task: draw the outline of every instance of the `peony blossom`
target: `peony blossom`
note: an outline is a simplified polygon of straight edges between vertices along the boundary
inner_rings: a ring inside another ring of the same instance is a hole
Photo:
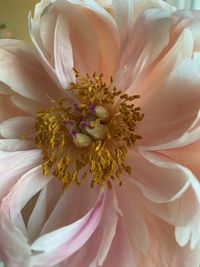
[[[6,267],[194,267],[198,267],[200,262],[200,166],[199,162],[200,140],[200,12],[187,10],[177,11],[173,7],[160,0],[142,0],[138,1],[118,0],[111,1],[77,0],[41,0],[35,7],[34,15],[29,14],[29,29],[33,47],[19,40],[0,40],[0,175],[0,237],[0,258]]]

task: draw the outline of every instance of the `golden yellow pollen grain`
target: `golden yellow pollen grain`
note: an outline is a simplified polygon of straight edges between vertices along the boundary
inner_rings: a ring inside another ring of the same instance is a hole
[[[51,173],[61,181],[64,187],[67,187],[74,182],[79,185],[88,177],[92,188],[95,184],[102,186],[106,185],[112,189],[112,181],[117,179],[120,185],[122,185],[121,176],[124,171],[130,174],[131,170],[130,166],[126,165],[126,156],[128,147],[134,146],[136,141],[142,137],[135,134],[136,127],[136,123],[142,120],[144,115],[141,111],[139,107],[135,107],[134,100],[140,97],[138,95],[130,96],[119,91],[113,84],[112,77],[109,84],[104,83],[102,74],[98,75],[94,72],[92,76],[87,75],[81,77],[75,68],[76,82],[71,84],[66,91],[66,97],[52,101],[52,106],[47,110],[39,111],[37,116],[35,125],[36,133],[35,143],[43,151],[43,172],[45,176]],[[73,103],[70,99],[75,99]]]

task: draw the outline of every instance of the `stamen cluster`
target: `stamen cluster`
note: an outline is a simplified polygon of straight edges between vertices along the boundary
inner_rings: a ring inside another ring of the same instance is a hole
[[[119,91],[113,84],[112,77],[108,86],[103,80],[103,75],[97,75],[95,72],[91,78],[88,74],[81,77],[75,68],[76,78],[76,82],[71,84],[66,91],[66,97],[56,100],[52,100],[52,106],[47,110],[39,111],[36,120],[36,137],[35,141],[37,145],[43,151],[43,171],[44,175],[48,175],[50,171],[60,180],[63,182],[63,186],[67,187],[74,182],[79,185],[88,175],[90,178],[90,186],[92,187],[96,184],[103,186],[106,182],[108,187],[112,188],[111,181],[117,179],[121,186],[121,181],[120,177],[123,171],[131,174],[131,168],[125,162],[128,147],[135,145],[136,140],[142,137],[136,134],[135,135],[136,123],[142,120],[144,116],[139,107],[135,107],[133,101],[139,98],[139,95],[129,96]]]

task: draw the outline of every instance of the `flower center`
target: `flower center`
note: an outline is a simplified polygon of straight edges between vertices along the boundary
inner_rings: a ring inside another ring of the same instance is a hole
[[[60,180],[63,182],[63,186],[67,187],[74,182],[80,185],[83,180],[88,176],[90,177],[90,186],[92,187],[96,184],[103,186],[106,182],[108,187],[112,188],[112,180],[118,179],[120,186],[121,182],[120,176],[124,171],[130,174],[131,170],[130,166],[126,165],[125,160],[128,147],[135,145],[136,140],[142,137],[135,134],[136,122],[142,120],[144,116],[139,107],[135,107],[133,103],[135,99],[139,98],[139,95],[129,96],[116,89],[111,78],[110,83],[106,84],[103,80],[103,75],[97,75],[95,72],[92,77],[88,75],[81,77],[75,68],[76,78],[76,83],[72,83],[66,92],[66,97],[56,100],[52,100],[52,106],[47,110],[39,111],[35,122],[36,135],[35,143],[43,151],[43,171],[44,175],[48,175],[50,171]]]

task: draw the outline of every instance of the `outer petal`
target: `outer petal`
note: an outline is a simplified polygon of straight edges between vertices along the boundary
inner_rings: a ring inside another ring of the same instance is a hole
[[[200,259],[199,254],[199,247],[194,250],[190,250],[188,246],[180,247],[177,243],[174,236],[174,230],[172,226],[162,221],[150,214],[146,213],[146,221],[149,227],[150,239],[150,248],[147,255],[141,255],[141,260],[139,266],[140,267],[146,266],[151,267],[159,266],[166,267],[175,267],[179,266],[184,267],[198,267]]]
[[[32,140],[28,140],[12,139],[0,139],[0,151],[19,151],[30,150],[35,148],[35,145],[33,141]]]
[[[195,248],[200,242],[200,227],[198,227],[198,222],[200,218],[200,185],[198,181],[195,177],[190,170],[176,163],[169,160],[167,161],[165,157],[156,155],[152,153],[143,152],[143,155],[153,164],[160,167],[164,171],[170,175],[167,182],[171,182],[166,189],[164,185],[166,181],[163,179],[163,188],[166,192],[163,193],[163,195],[168,191],[175,192],[175,188],[179,187],[180,189],[177,193],[168,200],[162,201],[159,210],[159,205],[153,204],[149,206],[154,206],[155,213],[159,215],[163,218],[176,226],[177,235],[176,237],[179,244],[184,245],[190,241],[191,249]],[[152,201],[159,203],[156,199],[156,193],[153,200],[153,192],[150,191],[146,194],[143,187],[143,192],[145,196]],[[154,181],[154,186],[157,186],[157,191],[159,184]],[[147,175],[147,178],[151,181],[150,176],[151,175]],[[157,173],[154,173],[154,179],[155,179]],[[183,184],[182,189],[181,186],[181,179]],[[164,174],[161,178],[165,178]],[[151,190],[150,186],[147,190]],[[163,209],[169,207],[165,210]],[[145,165],[142,167],[146,167]]]
[[[29,246],[28,241],[22,233],[16,228],[12,225],[10,221],[6,218],[5,213],[4,215],[2,211],[0,211],[0,234],[1,238],[0,249],[0,257],[3,261],[6,267],[31,267],[30,264],[31,251]]]
[[[1,81],[8,85],[11,89],[19,94],[31,99],[36,100],[40,102],[49,102],[48,96],[53,98],[61,96],[58,91],[55,85],[49,77],[45,72],[37,57],[34,53],[32,49],[22,41],[12,40],[0,40],[0,59],[1,63],[0,68],[0,81]]]
[[[119,57],[119,44],[115,22],[111,16],[101,7],[94,1],[67,1],[59,0],[45,8],[44,5],[37,6],[37,12],[33,19],[30,20],[30,29],[33,41],[38,49],[47,69],[56,75],[57,79],[62,86],[62,87],[66,88],[67,84],[73,80],[72,70],[72,66],[77,67],[81,73],[92,73],[95,71],[102,72],[106,75],[110,76],[115,72]]]
[[[126,227],[121,220],[119,220],[115,237],[113,241],[112,246],[105,262],[104,267],[108,267],[112,266],[119,267],[128,267],[132,266],[133,267],[137,267],[135,256],[129,241],[128,239],[128,235],[126,229]]]
[[[87,214],[79,220],[72,224],[54,231],[39,238],[32,244],[32,249],[36,252],[42,252],[32,257],[32,264],[40,267],[51,266],[60,262],[71,255],[81,247],[89,238],[95,230],[99,223],[102,215],[104,204],[104,193],[101,192],[99,197],[94,208]]]
[[[49,103],[45,104],[44,103],[42,104],[36,101],[34,101],[25,97],[18,95],[12,95],[11,98],[12,103],[17,107],[31,115],[36,116],[37,112],[43,110],[47,107]]]
[[[126,90],[130,85],[133,86],[133,83],[136,83],[137,79],[141,72],[157,58],[161,52],[167,45],[169,41],[170,17],[170,12],[162,9],[155,9],[148,9],[138,17],[136,21],[132,26],[129,34],[126,39],[126,41],[122,47],[122,56],[120,62],[120,68],[119,72],[123,72],[124,68],[124,73],[121,78],[122,79],[119,85],[122,89]]]
[[[35,121],[33,117],[23,116],[25,117],[17,117],[11,118],[5,121],[0,124],[0,135],[4,137],[5,138],[18,138],[20,139],[24,136],[22,135],[28,133],[34,129],[34,123]]]
[[[126,177],[123,177],[122,182],[122,186],[118,186],[117,183],[115,187],[117,199],[119,204],[121,219],[120,219],[123,223],[124,227],[126,230],[128,237],[130,243],[137,262],[139,253],[147,254],[150,245],[149,236],[147,225],[145,221],[145,217],[143,213],[144,205],[143,197],[144,198],[142,194],[137,187],[132,184]]]
[[[182,21],[186,22],[181,24],[186,28],[191,29],[193,35],[194,41],[194,51],[200,51],[200,47],[199,43],[200,37],[200,14],[199,10],[177,10],[173,15],[176,19],[179,18],[181,18],[181,22]]]
[[[196,176],[200,181],[200,166],[199,161],[200,145],[200,141],[197,141],[195,142],[180,148],[163,151],[161,152],[164,154],[175,160],[177,162],[185,166],[191,170]]]
[[[104,266],[104,263],[112,245],[113,240],[116,234],[118,218],[118,211],[116,208],[116,199],[114,191],[112,192],[107,192],[105,202],[105,206],[101,221],[98,227],[95,232],[83,247],[78,251],[74,254],[66,261],[61,266],[77,267],[78,266],[85,267],[89,267]],[[87,252],[90,251],[90,253]]]
[[[129,152],[127,161],[133,170],[132,178],[130,180],[138,186],[142,191],[145,196],[149,199],[154,202],[161,203],[174,200],[180,197],[190,186],[194,186],[196,179],[189,169],[187,169],[175,162],[169,159],[158,153],[154,153],[141,150],[142,155],[134,153]],[[199,186],[196,192],[199,198]]]
[[[16,116],[22,116],[27,115],[27,114],[18,108],[12,103],[11,98],[10,96],[5,94],[5,95],[0,94],[0,104],[1,108],[0,117],[0,123],[5,120],[11,117]],[[12,92],[11,89],[10,91]],[[8,92],[7,93],[8,95]]]
[[[150,95],[144,96],[144,101],[141,105],[145,116],[138,128],[138,132],[143,136],[142,143],[149,146],[154,145],[159,145],[181,137],[195,121],[199,111],[200,105],[200,93],[199,89],[200,83],[200,76],[197,68],[195,62],[196,59],[188,59],[181,62],[172,72],[169,77],[166,77],[165,83],[151,93]]]
[[[24,174],[17,182],[2,201],[1,208],[7,215],[13,224],[23,231],[25,235],[29,236],[28,235],[27,230],[24,223],[24,218],[22,218],[22,210],[28,202],[30,200],[43,188],[44,188],[53,177],[51,176],[44,176],[42,172],[42,168],[41,166],[37,166]]]
[[[1,178],[0,189],[0,201],[7,194],[9,190],[24,173],[25,173],[36,166],[41,163],[42,157],[41,152],[38,150],[30,150],[28,151],[6,152],[4,152],[0,151],[0,174]]]

